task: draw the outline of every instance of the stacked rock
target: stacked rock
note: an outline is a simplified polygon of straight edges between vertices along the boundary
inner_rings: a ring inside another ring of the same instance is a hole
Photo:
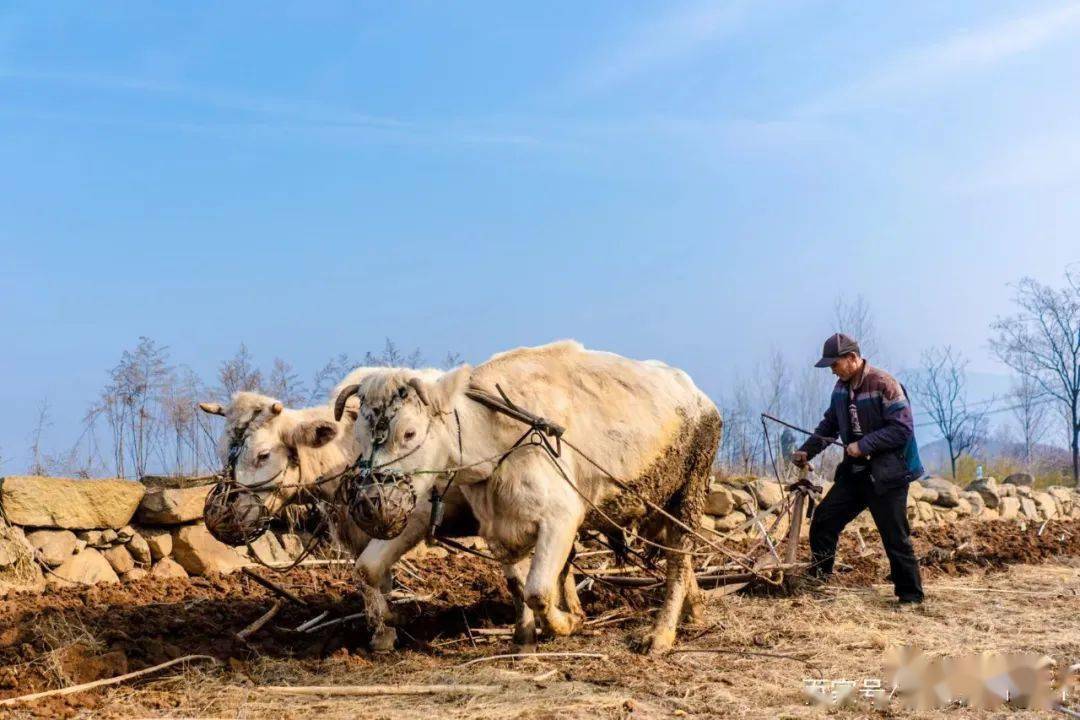
[[[209,478],[182,480],[147,478],[142,482],[119,479],[79,479],[30,476],[7,476],[0,481],[0,596],[12,590],[40,590],[48,586],[56,587],[137,581],[147,577],[164,578],[232,572],[250,563],[254,556],[269,564],[286,563],[299,556],[304,545],[299,535],[269,531],[248,549],[236,549],[214,540],[201,521]]]

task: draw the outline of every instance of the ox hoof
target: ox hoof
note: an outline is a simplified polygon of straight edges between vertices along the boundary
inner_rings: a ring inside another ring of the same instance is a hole
[[[644,654],[656,655],[661,654],[669,650],[673,647],[675,639],[675,630],[651,630],[640,635],[633,644],[636,650]]]
[[[512,653],[517,654],[533,654],[537,652],[537,645],[535,641],[531,642],[523,642],[525,643],[514,642],[512,646]]]
[[[375,632],[370,641],[370,647],[373,652],[391,652],[394,648],[396,641],[396,629],[392,627],[383,627]]]

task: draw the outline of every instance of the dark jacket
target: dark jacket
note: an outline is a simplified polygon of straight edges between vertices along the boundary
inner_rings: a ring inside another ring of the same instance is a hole
[[[911,481],[921,476],[924,472],[914,434],[914,421],[911,407],[904,389],[900,383],[888,373],[865,362],[862,373],[849,383],[838,381],[833,390],[829,407],[815,431],[816,436],[806,441],[801,448],[812,458],[828,446],[828,438],[839,437],[845,445],[857,440],[852,429],[849,408],[852,391],[855,396],[857,415],[863,435],[858,441],[859,447],[864,456],[869,456],[869,464],[874,486],[880,492]]]

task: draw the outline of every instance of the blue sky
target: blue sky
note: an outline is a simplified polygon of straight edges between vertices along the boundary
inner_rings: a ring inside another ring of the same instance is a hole
[[[386,335],[437,360],[450,348],[474,363],[503,348],[567,337],[636,357],[658,357],[683,367],[714,395],[777,347],[794,362],[810,361],[828,331],[836,296],[864,295],[874,309],[879,333],[893,365],[911,365],[925,346],[952,342],[981,373],[1002,372],[987,349],[990,321],[1009,309],[1009,283],[1025,275],[1057,283],[1066,264],[1080,260],[1080,93],[1080,4],[1056,2],[785,2],[397,3],[5,3],[0,9],[0,318],[7,338],[0,356],[0,453],[20,470],[35,406],[48,396],[54,414],[51,442],[62,446],[120,354],[145,334],[170,347],[173,359],[207,376],[242,340],[263,363],[281,355],[307,376],[331,354],[378,348]]]

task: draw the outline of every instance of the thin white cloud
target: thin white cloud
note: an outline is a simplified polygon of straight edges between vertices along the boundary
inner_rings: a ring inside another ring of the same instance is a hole
[[[110,115],[90,114],[28,108],[3,107],[0,111],[24,117],[58,121],[71,120],[107,125],[141,125],[196,132],[250,130],[297,132],[316,132],[328,136],[345,137],[359,132],[394,142],[446,143],[468,145],[528,146],[538,144],[539,140],[527,133],[454,120],[434,125],[356,112],[350,109],[301,100],[252,96],[243,93],[134,77],[87,73],[76,73],[0,68],[0,80],[68,86],[96,91],[159,98],[163,100],[184,103],[218,113],[189,120],[175,117],[172,106],[167,106],[166,111],[128,115],[115,111]]]
[[[49,83],[105,91],[158,96],[219,110],[248,113],[266,118],[323,123],[362,125],[377,127],[401,128],[406,124],[394,118],[372,116],[341,108],[330,107],[316,103],[294,101],[275,98],[255,97],[236,92],[165,82],[152,79],[101,74],[57,72],[6,68],[0,70],[0,78],[31,83]]]
[[[900,98],[946,85],[963,76],[988,69],[1017,56],[1037,51],[1080,30],[1080,2],[1071,2],[1057,5],[974,30],[964,30],[940,42],[917,49],[902,56],[855,82],[828,93],[801,108],[798,115],[828,114],[884,104]]]
[[[1024,189],[1050,189],[1080,184],[1080,134],[1066,132],[1058,134],[1033,136],[1005,147],[1001,147],[981,165],[952,183],[946,189],[954,194],[963,195],[1002,191],[1014,191]]]
[[[622,39],[604,50],[587,66],[576,73],[571,82],[572,88],[578,92],[592,92],[619,85],[658,67],[674,62],[729,34],[741,26],[747,13],[748,3],[744,0],[729,0],[721,2],[697,2],[681,6],[636,28]]]

